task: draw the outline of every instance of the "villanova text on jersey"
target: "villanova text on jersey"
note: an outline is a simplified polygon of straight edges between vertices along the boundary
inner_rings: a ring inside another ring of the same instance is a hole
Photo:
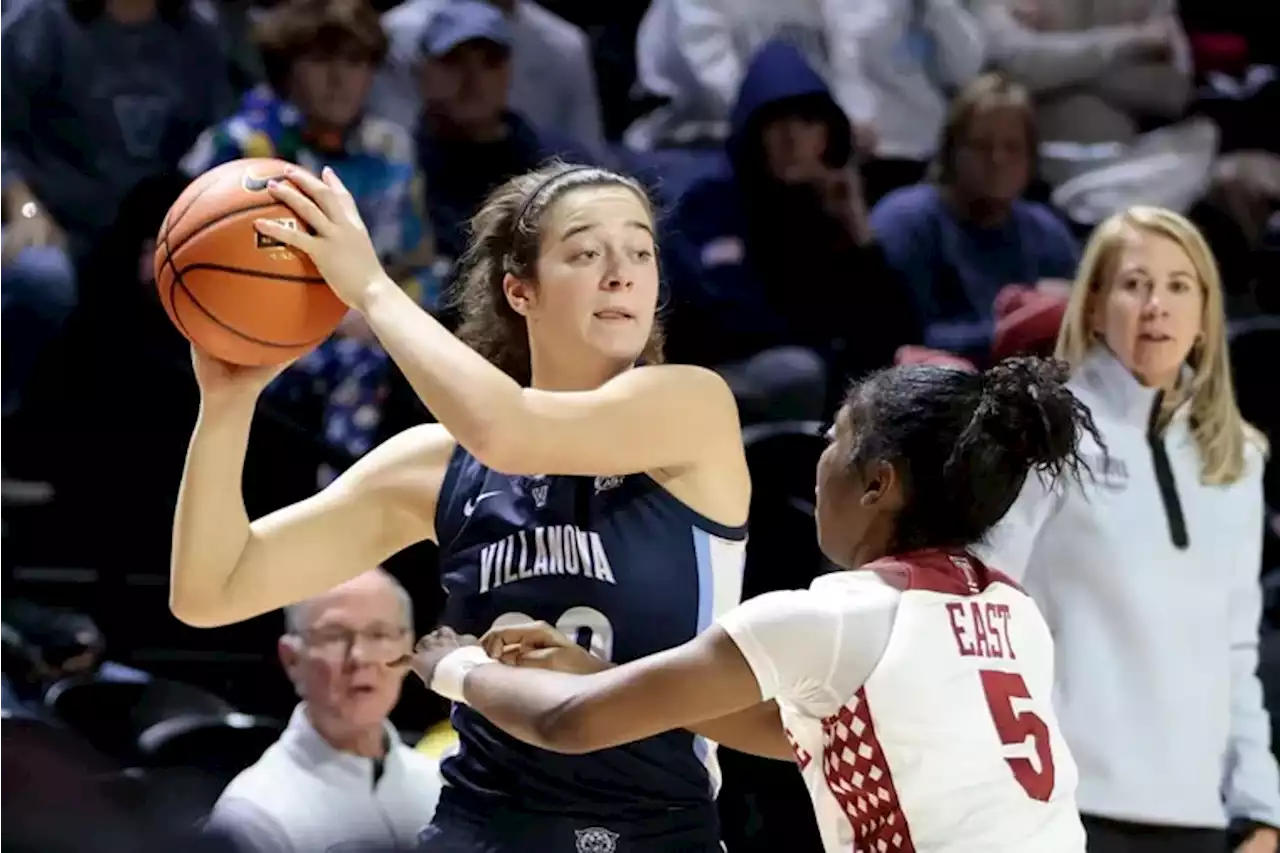
[[[459,447],[451,460],[437,510],[441,579],[447,594],[443,623],[457,631],[479,636],[492,627],[544,620],[602,659],[622,663],[682,644],[710,626],[715,617],[736,605],[740,597],[746,529],[715,524],[683,504],[645,474],[603,477],[512,476],[490,471]],[[459,737],[459,751],[442,763],[446,783],[469,796],[501,800],[509,807],[568,816],[644,817],[677,807],[705,805],[713,799],[720,781],[713,746],[685,731],[670,732],[636,743],[582,756],[563,756],[531,747],[505,734],[471,709],[457,705],[451,718]]]
[[[599,533],[584,531],[571,524],[564,524],[520,530],[495,543],[482,547],[480,554],[480,573],[479,592],[483,594],[496,587],[530,578],[552,575],[570,575],[617,584]]]

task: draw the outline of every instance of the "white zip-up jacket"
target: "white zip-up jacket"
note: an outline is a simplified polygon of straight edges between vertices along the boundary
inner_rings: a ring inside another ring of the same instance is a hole
[[[1081,446],[1092,472],[1048,490],[1034,473],[1010,512],[978,551],[989,564],[1020,580],[1041,608],[1056,642],[1055,706],[1063,732],[1079,767],[1078,801],[1082,813],[1138,823],[1217,828],[1238,817],[1280,827],[1280,777],[1269,746],[1269,724],[1256,674],[1261,595],[1259,582],[1264,508],[1261,482],[1264,456],[1258,447],[1247,447],[1247,472],[1238,482],[1223,486],[1204,486],[1185,404],[1160,437],[1149,432],[1159,392],[1141,385],[1107,350],[1098,346],[1075,373],[1068,386],[1088,407],[1107,446],[1107,455],[1087,436]]]

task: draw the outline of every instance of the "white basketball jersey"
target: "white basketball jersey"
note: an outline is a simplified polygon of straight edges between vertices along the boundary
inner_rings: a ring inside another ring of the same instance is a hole
[[[828,853],[949,853],[953,851],[1083,853],[1086,841],[1075,804],[1077,769],[1061,736],[1050,705],[1054,665],[1052,638],[1035,604],[1015,584],[967,555],[920,552],[877,562],[863,570],[824,575],[807,591],[770,594],[748,602],[740,611],[757,610],[721,620],[761,682],[762,697],[776,699],[805,780]]]

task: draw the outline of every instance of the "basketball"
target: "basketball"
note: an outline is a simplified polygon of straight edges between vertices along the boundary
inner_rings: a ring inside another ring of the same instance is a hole
[[[241,159],[214,168],[191,183],[168,211],[158,234],[154,260],[155,280],[163,306],[178,330],[202,352],[237,365],[258,366],[281,364],[308,352],[332,333],[347,311],[307,256],[257,232],[253,221],[266,217],[295,228],[301,226],[294,212],[267,193],[268,181],[281,178],[290,164],[274,159]]]

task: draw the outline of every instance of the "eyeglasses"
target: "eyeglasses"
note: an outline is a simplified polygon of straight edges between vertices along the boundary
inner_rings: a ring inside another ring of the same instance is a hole
[[[409,628],[402,626],[378,625],[359,631],[341,628],[324,628],[305,632],[301,635],[308,648],[318,655],[331,660],[346,660],[359,641],[367,657],[377,660],[389,659],[400,656],[404,651],[404,639],[409,633]]]

